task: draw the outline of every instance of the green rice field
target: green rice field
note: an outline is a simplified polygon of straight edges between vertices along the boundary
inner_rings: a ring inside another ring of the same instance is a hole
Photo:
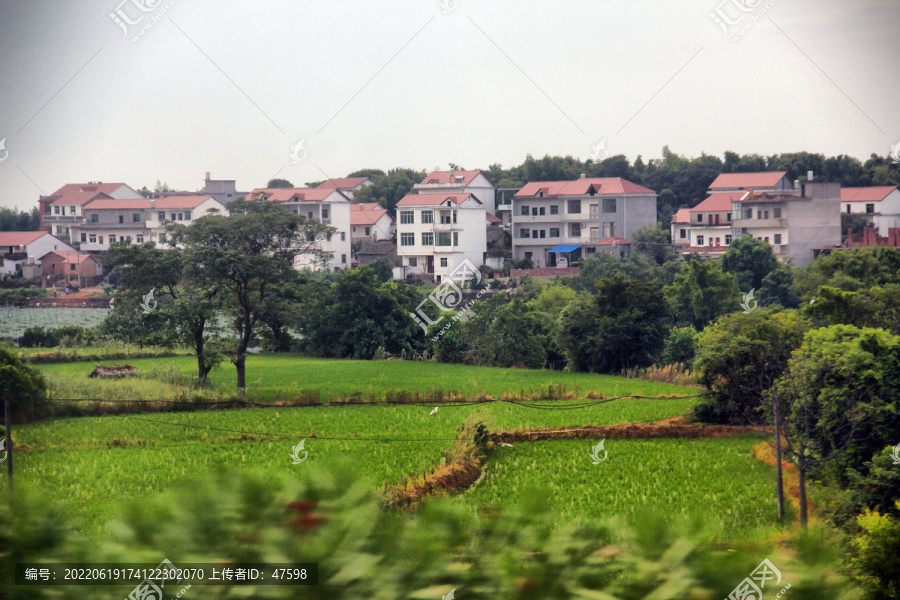
[[[0,337],[11,338],[16,338],[22,335],[27,328],[36,327],[42,327],[54,329],[59,327],[74,325],[86,327],[92,327],[98,325],[107,315],[110,309],[102,308],[17,308],[3,305],[0,309]]]

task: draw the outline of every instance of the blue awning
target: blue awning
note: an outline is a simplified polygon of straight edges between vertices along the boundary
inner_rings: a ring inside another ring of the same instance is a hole
[[[547,251],[553,253],[568,253],[573,251],[582,247],[582,245],[560,245],[556,247]]]

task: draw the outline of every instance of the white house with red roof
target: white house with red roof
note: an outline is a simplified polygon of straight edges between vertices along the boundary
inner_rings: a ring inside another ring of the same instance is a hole
[[[683,252],[684,248],[690,245],[690,208],[681,208],[676,212],[671,221],[670,230],[672,244],[678,252]]]
[[[50,232],[61,239],[71,240],[70,229],[72,225],[77,225],[83,220],[82,207],[92,200],[99,198],[126,199],[143,199],[142,195],[124,183],[112,183],[91,182],[84,184],[66,184],[48,196],[40,196],[38,203],[41,217],[41,230]]]
[[[673,242],[681,242],[675,244],[678,250],[684,253],[698,254],[705,257],[716,257],[724,254],[733,237],[732,226],[732,217],[733,203],[740,200],[747,192],[717,192],[711,194],[692,209],[684,209],[687,214],[687,225],[673,223]]]
[[[848,214],[865,214],[877,230],[877,234],[885,236],[890,229],[900,227],[900,191],[897,186],[874,186],[868,187],[841,188],[841,211]]]
[[[751,189],[758,191],[770,191],[775,192],[786,191],[796,188],[795,184],[788,179],[786,171],[776,171],[774,172],[752,172],[722,173],[709,185],[709,193],[743,192]]]
[[[352,200],[354,192],[366,186],[374,184],[373,180],[367,177],[351,177],[345,178],[327,179],[316,187],[326,189],[336,189]]]
[[[351,203],[350,208],[350,234],[351,240],[382,241],[393,239],[396,233],[396,227],[395,220],[386,209],[382,208],[379,203]]]
[[[397,253],[408,274],[431,275],[437,283],[451,274],[466,258],[476,267],[483,266],[487,243],[486,210],[483,202],[473,194],[467,193],[430,193],[408,194],[397,203]]]
[[[582,178],[573,181],[529,182],[513,196],[511,222],[514,260],[530,258],[536,267],[571,267],[597,250],[596,243],[607,238],[621,238],[628,241],[639,228],[656,225],[657,195],[654,191],[621,178]]]
[[[110,244],[127,240],[137,244],[152,242],[165,243],[165,223],[173,222],[189,225],[195,220],[215,211],[227,215],[227,210],[224,204],[210,195],[189,195],[185,196],[169,196],[162,198],[121,199],[97,198],[84,205],[82,223],[71,227],[73,242],[77,241],[81,252],[101,252],[109,249]]]
[[[246,200],[259,200],[275,202],[284,209],[310,220],[314,220],[338,229],[329,239],[322,241],[314,251],[295,255],[293,261],[294,267],[298,269],[310,269],[314,271],[328,271],[349,268],[351,264],[351,200],[338,188],[319,187],[315,188],[256,188],[246,196]]]
[[[450,170],[446,171],[435,171],[428,174],[421,183],[414,185],[414,189],[423,194],[439,193],[458,194],[473,194],[482,204],[486,210],[493,211],[495,207],[495,187],[480,170]]]
[[[36,264],[40,264],[42,257],[51,252],[58,251],[69,251],[74,250],[71,246],[45,231],[25,231],[19,232],[7,231],[0,233],[0,273],[7,274],[15,274],[22,264],[29,262]]]

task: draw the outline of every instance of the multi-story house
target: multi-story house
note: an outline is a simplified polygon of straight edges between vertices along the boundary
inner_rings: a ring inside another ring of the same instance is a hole
[[[112,183],[90,182],[85,184],[67,184],[48,196],[40,196],[38,203],[41,217],[41,230],[49,232],[61,239],[75,241],[71,236],[70,227],[79,224],[83,221],[82,207],[90,201],[100,198],[125,199],[143,199],[142,195],[124,183]]]
[[[275,202],[284,209],[311,220],[315,220],[338,229],[335,233],[319,243],[313,251],[295,254],[293,264],[296,269],[311,269],[315,271],[325,271],[349,268],[351,264],[351,214],[349,198],[338,189],[324,188],[256,188],[245,199],[261,200]]]
[[[129,240],[137,244],[152,242],[161,243],[165,242],[165,223],[173,222],[189,225],[195,220],[214,211],[227,215],[225,205],[210,196],[189,195],[191,196],[170,196],[165,198],[132,200],[100,199],[93,200],[83,207],[84,219],[79,225],[72,227],[72,236],[77,237],[82,252],[98,252],[108,250],[111,243]]]
[[[351,229],[350,234],[351,240],[381,241],[393,239],[396,232],[395,220],[386,209],[382,208],[379,203],[352,203],[350,207],[350,221]]]
[[[346,178],[328,179],[317,186],[317,188],[326,189],[335,189],[340,191],[346,196],[352,200],[354,192],[366,186],[374,184],[373,180],[367,177],[355,177],[353,178]]]
[[[43,256],[53,251],[69,251],[74,250],[71,246],[45,231],[8,231],[0,233],[0,274],[14,274],[21,269],[21,265],[28,263],[39,265]]]
[[[841,211],[848,214],[864,214],[877,230],[875,234],[885,236],[890,229],[900,227],[900,191],[897,186],[875,186],[871,187],[841,188]]]
[[[657,195],[654,191],[620,178],[582,178],[573,181],[529,182],[513,197],[511,222],[514,260],[530,258],[537,268],[573,266],[595,250],[597,242],[610,238],[621,238],[628,241],[639,228],[656,225]]]
[[[690,231],[691,227],[690,216],[690,209],[686,208],[677,210],[671,221],[670,228],[670,235],[673,246],[677,252],[682,253],[686,247],[690,246]]]
[[[838,183],[807,182],[780,192],[758,192],[749,189],[739,200],[732,203],[732,226],[734,239],[741,236],[750,235],[771,244],[776,255],[781,260],[790,259],[795,267],[803,267],[812,262],[821,250],[829,250],[841,246],[840,215],[841,189]]]
[[[692,209],[681,209],[687,212],[687,225],[673,223],[673,241],[680,252],[695,254],[707,258],[718,257],[725,253],[733,238],[732,225],[732,205],[744,196],[747,192],[720,192],[711,194]],[[680,239],[675,238],[676,232]]]
[[[776,172],[756,172],[722,173],[710,184],[708,193],[744,192],[748,190],[778,192],[794,190],[798,182],[793,183],[787,178],[786,171],[778,171]]]
[[[397,203],[397,221],[398,255],[408,274],[431,275],[437,283],[451,274],[464,260],[468,260],[476,267],[482,267],[487,244],[486,209],[484,203],[471,193],[422,193],[407,195]]]
[[[435,171],[426,176],[421,183],[414,185],[414,189],[421,194],[443,193],[452,194],[473,194],[489,212],[495,209],[495,187],[480,170],[450,170],[448,171]]]

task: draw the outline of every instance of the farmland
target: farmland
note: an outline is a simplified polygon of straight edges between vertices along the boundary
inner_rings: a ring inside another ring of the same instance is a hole
[[[0,335],[9,338],[16,338],[22,335],[27,328],[37,326],[54,329],[58,327],[73,325],[88,327],[92,327],[99,324],[109,314],[109,309],[101,308],[19,308],[6,306],[0,308]]]

